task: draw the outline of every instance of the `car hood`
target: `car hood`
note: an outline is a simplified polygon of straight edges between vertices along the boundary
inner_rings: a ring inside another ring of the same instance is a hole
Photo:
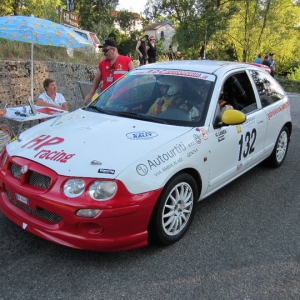
[[[76,111],[44,122],[25,131],[20,135],[19,139],[7,145],[7,150],[9,155],[22,157],[39,163],[53,170],[61,175],[68,176],[114,178],[127,167],[155,149],[191,130],[190,127],[175,126],[97,113],[89,112],[80,109]]]

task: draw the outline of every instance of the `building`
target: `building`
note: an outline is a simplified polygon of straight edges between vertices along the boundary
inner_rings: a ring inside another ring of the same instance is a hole
[[[156,37],[157,40],[163,40],[164,51],[168,52],[169,48],[169,47],[172,43],[172,38],[175,33],[175,29],[171,23],[167,21],[163,22],[157,23],[153,23],[143,29],[144,32],[150,36],[152,35]]]

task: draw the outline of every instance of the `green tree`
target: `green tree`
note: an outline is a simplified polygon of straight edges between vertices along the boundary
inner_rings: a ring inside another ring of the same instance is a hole
[[[56,7],[60,5],[65,5],[66,2],[61,0],[42,0],[44,1],[36,0],[2,0],[0,4],[0,15],[30,15],[32,14],[37,17],[40,17],[54,21],[58,22],[58,16],[56,12]]]
[[[299,56],[299,39],[300,7],[291,0],[266,0],[262,1],[254,0],[244,0],[237,3],[238,7],[238,13],[233,16],[231,20],[229,29],[218,33],[218,37],[226,38],[228,42],[232,44],[236,52],[238,61],[253,61],[254,57],[260,52],[264,54],[271,52],[276,53],[277,68],[281,64],[285,64]]]
[[[135,25],[140,19],[140,15],[136,13],[131,12],[127,10],[120,10],[122,11],[118,11],[114,12],[114,21],[118,23],[120,27],[120,30],[124,32],[125,34],[129,34],[131,31],[135,31]]]
[[[235,3],[224,0],[224,1],[217,0],[213,1],[209,0],[148,0],[145,11],[148,19],[156,19],[160,16],[165,16],[175,23],[176,33],[172,42],[178,44],[180,51],[185,55],[183,57],[197,59],[199,55],[203,56],[205,40],[209,41],[213,34],[222,28],[227,28],[230,16],[235,12]]]
[[[96,26],[100,27],[105,24],[109,26],[113,25],[114,18],[112,13],[115,9],[118,3],[118,0],[77,0],[75,3],[74,13],[78,14],[79,20],[79,26],[83,29],[92,31],[93,27],[95,29]],[[98,29],[101,30],[101,28]]]

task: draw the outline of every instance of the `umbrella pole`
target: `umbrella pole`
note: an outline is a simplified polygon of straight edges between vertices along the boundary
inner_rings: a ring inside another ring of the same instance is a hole
[[[30,71],[31,75],[31,86],[30,95],[32,103],[34,103],[33,100],[34,97],[33,96],[33,70],[34,69],[33,62],[33,49],[34,51],[33,42],[33,32],[30,34],[32,35],[31,48],[31,73]]]

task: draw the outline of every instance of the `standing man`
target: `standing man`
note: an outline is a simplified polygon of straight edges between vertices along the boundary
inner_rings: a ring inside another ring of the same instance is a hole
[[[147,35],[146,35],[138,41],[136,47],[136,51],[137,51],[139,55],[139,59],[140,65],[144,65],[146,64],[147,56],[147,47],[146,43],[148,40],[149,36]]]
[[[264,60],[263,59],[262,64],[267,66],[271,68],[271,65],[269,60],[269,56],[267,55],[265,55]]]
[[[274,53],[270,52],[272,53],[269,53],[269,59],[271,71],[271,74],[274,78],[275,72],[275,62],[273,58]]]
[[[119,55],[115,41],[107,39],[104,44],[99,46],[99,48],[103,48],[103,53],[106,58],[99,63],[98,67],[98,71],[95,77],[90,91],[84,100],[84,103],[87,104],[89,103],[97,89],[102,79],[103,83],[101,91],[103,91],[108,87],[114,82],[135,67],[131,58],[127,56]]]

